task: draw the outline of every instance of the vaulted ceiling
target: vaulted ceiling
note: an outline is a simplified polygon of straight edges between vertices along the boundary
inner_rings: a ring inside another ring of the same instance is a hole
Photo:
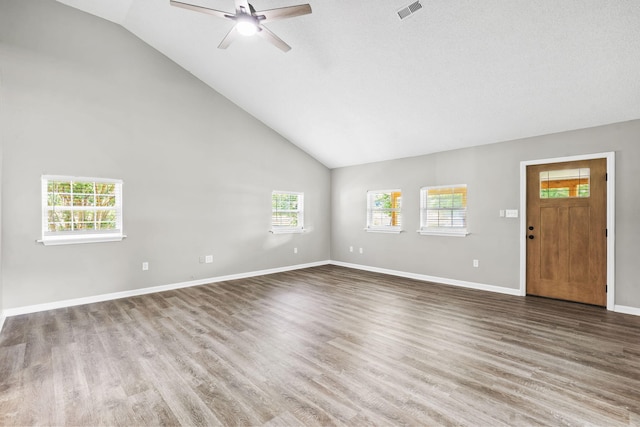
[[[265,25],[293,48],[285,54],[259,37],[238,40],[225,50],[216,48],[233,25],[231,21],[171,6],[168,0],[57,0],[63,3],[114,22],[130,31],[330,168],[411,156],[617,122],[640,118],[640,1],[629,0],[419,0],[422,8],[401,21],[397,12],[416,0],[254,0],[250,2],[258,11],[309,2],[314,13]],[[180,0],[233,13],[234,0]]]

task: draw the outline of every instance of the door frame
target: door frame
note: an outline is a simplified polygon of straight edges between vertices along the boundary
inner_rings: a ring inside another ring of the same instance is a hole
[[[519,293],[522,297],[526,295],[526,246],[527,241],[526,237],[527,223],[527,187],[526,183],[527,177],[527,166],[605,158],[607,165],[607,229],[608,233],[607,242],[607,302],[606,309],[613,311],[615,308],[615,152],[605,152],[601,153],[522,161],[520,163],[520,280],[520,286]]]

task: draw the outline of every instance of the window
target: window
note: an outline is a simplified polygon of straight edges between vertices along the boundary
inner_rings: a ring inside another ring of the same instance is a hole
[[[42,176],[42,243],[49,245],[114,241],[122,240],[123,236],[122,229],[122,181],[110,179],[69,177],[65,176]]]
[[[274,191],[272,194],[272,225],[271,232],[276,233],[298,233],[304,231],[304,216],[303,211],[304,201],[304,197],[303,193]]]
[[[401,190],[381,190],[377,191],[367,191],[367,231],[388,232],[401,232],[402,220],[401,208],[402,202],[402,195]]]
[[[420,201],[421,205],[420,220],[420,233],[425,234],[446,235],[463,236],[468,234],[467,227],[467,185],[425,187],[420,190]]]
[[[590,197],[590,168],[581,168],[579,169],[557,170],[540,172],[540,199],[569,198],[586,198]]]

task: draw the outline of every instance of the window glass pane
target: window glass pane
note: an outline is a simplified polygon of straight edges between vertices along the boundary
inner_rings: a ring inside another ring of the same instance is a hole
[[[590,184],[588,183],[586,184],[579,184],[578,187],[578,197],[589,197],[590,195]]]
[[[390,209],[391,207],[391,193],[377,193],[374,197],[374,207],[378,209]]]
[[[71,192],[71,186],[70,182],[54,181],[49,181],[48,186],[48,191],[50,192],[63,193],[67,193],[67,194]]]
[[[438,220],[439,216],[438,211],[434,210],[428,210],[426,215],[427,217],[426,222],[426,226],[429,227],[437,227],[438,225]]]
[[[402,222],[401,217],[402,193],[399,191],[388,190],[390,191],[371,191],[367,193],[367,227],[383,228],[388,227],[400,227]]]
[[[96,210],[94,213],[94,221],[97,223],[105,222],[114,223],[114,225],[117,221],[117,211],[115,210]]]
[[[74,230],[91,230],[95,229],[94,223],[93,221],[87,222],[82,222],[74,221]]]
[[[63,231],[72,230],[72,211],[68,210],[63,210],[61,211],[49,211],[47,220],[48,226],[49,231]]]
[[[427,199],[427,208],[431,209],[435,209],[440,207],[440,201],[438,196],[429,196]]]
[[[74,195],[73,198],[73,205],[76,206],[94,206],[94,201],[95,199],[93,195]]]
[[[275,194],[272,199],[272,208],[279,211],[284,210],[297,210],[298,206],[298,199],[297,195],[285,194]]]
[[[382,211],[374,211],[371,215],[371,226],[392,226],[392,216],[390,212]]]
[[[462,208],[464,205],[464,199],[463,194],[459,193],[454,193],[452,196],[452,208]]]
[[[89,180],[75,181],[70,177],[66,181],[57,177],[50,180],[43,176],[43,202],[46,208],[43,220],[43,237],[51,237],[57,233],[62,232],[69,234],[88,232],[95,235],[95,230],[114,230],[121,231],[121,182],[94,182]]]
[[[302,193],[274,192],[272,194],[272,219],[271,223],[273,228],[295,228],[302,229],[302,210],[303,198]]]
[[[73,214],[73,218],[74,222],[80,222],[93,221],[95,213],[91,211],[74,211]]]
[[[454,227],[466,227],[466,211],[454,210],[453,212],[452,210],[451,226]]]
[[[442,187],[429,187],[421,189],[421,229],[451,228],[466,229],[466,224],[467,189],[466,185],[458,185],[460,186]]]
[[[73,182],[72,189],[73,187],[73,193],[76,194],[93,194],[95,191],[93,182]]]
[[[48,214],[48,222],[52,223],[59,222],[70,222],[72,217],[72,211],[68,210],[59,210],[55,211],[49,211]]]
[[[115,184],[109,183],[96,183],[95,188],[96,186],[96,191],[94,191],[98,194],[115,194],[115,188],[116,188]]]
[[[560,198],[569,198],[590,197],[590,168],[580,168],[578,169],[554,170],[540,172],[540,197],[543,199]]]
[[[116,229],[116,223],[114,222],[98,222],[97,221],[95,229],[106,230],[111,230]]]
[[[53,194],[48,194],[47,201],[48,199],[48,206],[71,206],[72,196],[69,194],[51,193]]]
[[[438,212],[437,210],[438,216],[438,226],[443,227],[449,227],[453,224],[452,223],[453,214],[451,210],[439,210]]]
[[[298,224],[298,213],[294,212],[287,213],[285,212],[279,212],[272,215],[272,225],[282,227],[296,227]]]
[[[72,226],[70,222],[65,222],[67,223],[61,222],[57,222],[55,223],[50,223],[48,226],[48,230],[52,232],[66,231],[70,231],[72,230]]]
[[[98,196],[96,199],[96,205],[99,206],[115,206],[116,204],[116,197],[114,196]]]

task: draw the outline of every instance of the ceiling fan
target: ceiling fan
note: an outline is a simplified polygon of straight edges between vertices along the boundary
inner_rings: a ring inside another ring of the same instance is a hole
[[[194,5],[174,0],[170,0],[170,5],[236,21],[235,24],[219,44],[218,48],[225,49],[240,35],[247,36],[258,35],[284,52],[290,51],[291,47],[262,24],[268,22],[312,13],[310,4],[304,4],[260,11],[256,11],[252,5],[248,3],[248,0],[234,0],[236,10],[235,15],[225,12],[201,6]]]

